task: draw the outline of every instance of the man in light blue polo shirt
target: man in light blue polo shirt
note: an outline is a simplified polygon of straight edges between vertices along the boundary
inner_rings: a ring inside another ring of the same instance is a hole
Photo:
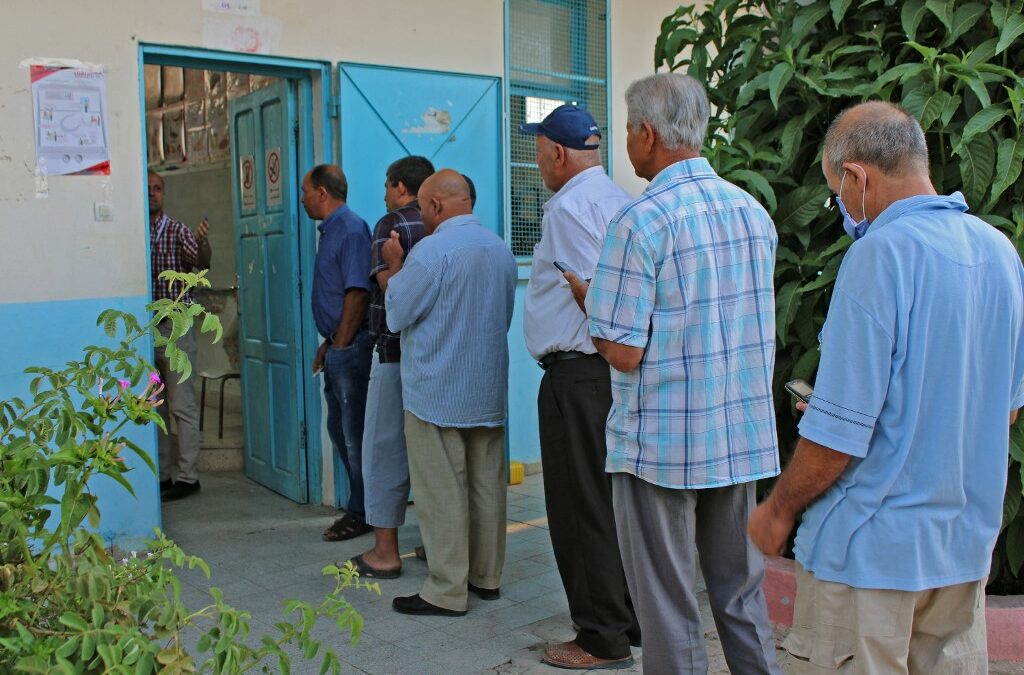
[[[428,555],[429,575],[419,594],[393,599],[393,609],[404,614],[458,616],[466,614],[468,591],[485,600],[498,600],[505,550],[506,507],[504,429],[506,416],[508,360],[507,333],[512,317],[517,272],[515,260],[504,241],[481,225],[473,214],[469,185],[460,173],[447,168],[429,177],[418,190],[425,236],[404,260],[397,232],[381,251],[391,275],[384,299],[389,330],[401,333],[401,381],[410,474],[423,541]]]
[[[813,397],[800,424],[801,441],[770,497],[751,515],[748,531],[764,553],[779,553],[800,510],[808,506],[797,534],[798,588],[793,629],[784,646],[794,655],[795,672],[818,673],[843,664],[852,672],[983,673],[987,671],[984,587],[1000,525],[1007,470],[1008,426],[1024,402],[1024,270],[1016,250],[1002,233],[967,212],[963,195],[938,196],[929,179],[926,140],[918,123],[901,108],[876,101],[851,108],[836,119],[826,136],[822,168],[844,214],[844,227],[856,239],[843,260],[821,339],[821,361]]]

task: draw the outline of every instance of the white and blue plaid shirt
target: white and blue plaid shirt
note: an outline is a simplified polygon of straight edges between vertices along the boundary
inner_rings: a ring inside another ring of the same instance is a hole
[[[775,475],[779,472],[778,445],[772,396],[775,324],[773,274],[777,234],[769,215],[750,195],[718,176],[704,158],[676,162],[659,173],[640,197],[623,208],[612,220],[587,300],[592,336],[646,350],[639,366],[627,374],[612,369],[613,404],[607,420],[607,472],[626,472],[648,482],[668,488],[695,489],[732,485]]]

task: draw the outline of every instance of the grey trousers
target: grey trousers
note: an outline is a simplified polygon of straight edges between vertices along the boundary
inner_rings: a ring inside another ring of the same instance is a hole
[[[708,667],[696,587],[698,554],[714,619],[730,671],[735,675],[782,674],[775,657],[775,646],[762,588],[764,559],[748,540],[745,524],[756,500],[753,482],[719,488],[687,490],[663,488],[625,473],[612,475],[613,505],[626,578],[643,634],[643,671],[650,675],[706,674]]]
[[[429,574],[419,594],[426,601],[443,608],[459,611],[467,609],[467,582],[481,588],[494,589],[499,587],[505,554],[506,538],[506,471],[504,447],[504,427],[480,427],[462,428],[440,427],[422,420],[405,411],[405,430],[409,459],[410,474],[421,532],[428,559]]]
[[[198,482],[200,443],[199,416],[193,377],[179,384],[179,375],[171,370],[163,348],[157,348],[155,356],[155,364],[165,385],[164,402],[159,411],[169,433],[158,432],[158,449],[161,482],[170,479],[187,483]],[[177,346],[185,351],[191,363],[195,366],[197,349],[194,329],[178,339]],[[166,320],[157,328],[165,337],[170,335],[173,326]],[[170,434],[172,416],[176,424],[177,446],[172,447]]]

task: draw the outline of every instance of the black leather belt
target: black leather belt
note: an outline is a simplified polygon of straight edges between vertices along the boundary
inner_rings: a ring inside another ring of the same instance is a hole
[[[549,353],[542,357],[539,362],[540,367],[546,370],[556,363],[559,362],[590,356],[590,354],[577,351],[560,351]]]

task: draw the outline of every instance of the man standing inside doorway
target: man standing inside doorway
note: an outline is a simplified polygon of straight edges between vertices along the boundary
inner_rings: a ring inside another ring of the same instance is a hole
[[[310,218],[323,221],[318,226],[320,236],[314,267],[312,310],[317,328],[324,340],[317,351],[312,368],[314,373],[323,371],[329,435],[349,477],[349,497],[345,514],[325,530],[322,537],[328,541],[342,541],[364,534],[372,529],[365,521],[361,450],[366,397],[370,366],[370,339],[365,325],[369,290],[370,237],[367,223],[347,206],[347,181],[341,169],[334,165],[318,165],[304,176],[301,187],[303,205]]]
[[[426,157],[408,156],[394,162],[387,168],[385,184],[385,203],[389,212],[375,225],[371,253],[369,308],[369,329],[374,351],[368,388],[362,452],[365,495],[366,522],[375,529],[375,547],[351,560],[362,576],[386,579],[399,577],[402,565],[398,550],[398,527],[404,523],[410,483],[403,417],[400,335],[388,330],[384,296],[392,273],[382,256],[382,248],[395,231],[405,255],[425,235],[417,196],[420,186],[435,170]]]
[[[392,274],[385,297],[389,329],[402,334],[402,389],[411,478],[422,534],[428,555],[429,575],[419,594],[393,599],[393,609],[404,614],[459,616],[466,614],[469,591],[486,600],[497,600],[505,552],[506,503],[504,437],[507,403],[508,346],[507,333],[512,317],[517,272],[515,260],[504,241],[484,227],[473,214],[468,184],[458,172],[445,169],[425,180],[418,194],[426,236],[404,260],[397,232],[381,251]]]
[[[539,124],[522,124],[520,131],[536,135],[536,158],[542,180],[555,194],[544,206],[541,239],[534,251],[533,266],[525,300],[524,329],[527,348],[545,371],[537,400],[545,494],[551,540],[573,621],[578,628],[575,640],[546,648],[543,660],[550,665],[566,668],[625,667],[632,662],[630,642],[639,643],[639,627],[629,599],[617,541],[609,476],[606,472],[605,424],[611,404],[610,369],[590,339],[587,315],[576,305],[568,284],[554,263],[566,265],[588,279],[593,276],[610,220],[631,198],[608,177],[601,165],[599,128],[589,112],[572,104],[560,105]]]
[[[162,501],[180,500],[200,490],[198,465],[200,448],[199,416],[193,381],[179,382],[179,374],[173,373],[163,348],[158,348],[155,355],[155,364],[166,389],[165,402],[159,410],[168,431],[158,435],[158,449],[160,469],[160,492]],[[210,267],[211,250],[208,238],[208,223],[204,218],[194,234],[187,225],[168,216],[163,210],[165,185],[162,177],[151,169],[147,172],[152,284],[152,300],[177,299],[183,288],[182,282],[166,283],[158,278],[160,273],[167,270],[186,272]],[[195,332],[190,330],[178,340],[177,347],[185,352],[192,364],[196,359],[196,345]],[[156,327],[165,338],[171,334],[172,322],[165,319]],[[172,447],[170,436],[170,420],[173,416],[176,424],[177,447]],[[186,303],[192,303],[191,293],[185,293],[180,300]]]

